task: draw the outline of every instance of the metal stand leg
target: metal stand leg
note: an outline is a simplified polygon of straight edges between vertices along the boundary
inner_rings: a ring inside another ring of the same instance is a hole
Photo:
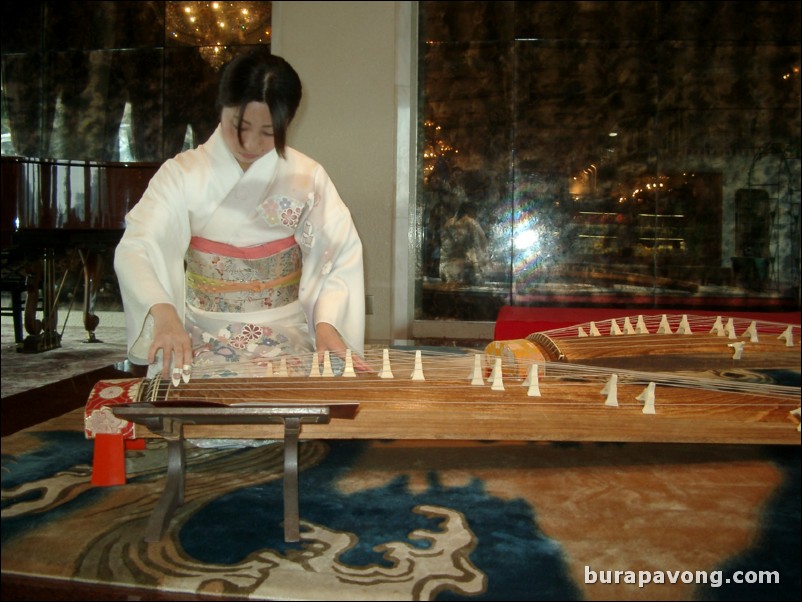
[[[170,522],[176,509],[183,504],[185,487],[185,452],[181,432],[182,426],[178,424],[179,436],[168,438],[168,468],[165,488],[148,522],[145,533],[145,542],[158,542],[161,538]]]
[[[198,404],[189,400],[187,405],[171,405],[157,406],[152,402],[140,401],[136,403],[112,405],[115,416],[142,424],[152,432],[166,438],[168,445],[168,472],[165,488],[146,526],[145,540],[150,543],[159,541],[167,528],[176,509],[184,503],[185,487],[185,457],[183,433],[183,422],[195,425],[284,424],[284,473],[283,477],[284,533],[285,541],[289,543],[300,541],[299,492],[299,437],[303,423],[328,424],[332,416],[332,409],[329,405],[311,404],[291,407],[263,405],[228,406],[224,404]],[[336,403],[336,417],[353,419],[358,411],[358,403]]]
[[[300,417],[286,417],[285,421],[284,440],[284,481],[283,485],[284,509],[284,530],[286,542],[298,542],[300,538],[298,467],[298,441],[301,428]]]

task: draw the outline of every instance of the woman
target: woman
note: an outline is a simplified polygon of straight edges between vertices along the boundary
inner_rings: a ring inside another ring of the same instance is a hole
[[[324,169],[313,160],[286,145],[286,132],[301,100],[302,88],[297,72],[283,59],[261,50],[231,60],[222,73],[218,96],[219,126],[207,142],[166,162],[154,176],[141,200],[126,217],[126,229],[115,255],[115,268],[121,287],[127,327],[129,357],[134,364],[149,364],[148,374],[188,383],[192,371],[209,375],[262,376],[278,356],[289,356],[297,371],[306,369],[301,358],[311,365],[311,353],[329,351],[342,358],[350,349],[356,370],[368,370],[361,357],[364,335],[364,290],[362,245],[350,214]]]

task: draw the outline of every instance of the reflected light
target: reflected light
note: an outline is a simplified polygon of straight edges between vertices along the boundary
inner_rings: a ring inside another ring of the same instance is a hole
[[[531,213],[524,211],[516,215],[517,220],[510,219],[509,214],[507,218],[513,224],[512,249],[512,278],[516,285],[526,287],[540,280],[545,273],[550,258],[555,251],[554,241],[549,240],[549,232],[545,225]]]
[[[524,250],[537,250],[532,247],[537,247],[539,242],[540,236],[535,230],[527,229],[516,234],[514,238],[514,248],[519,251]]]
[[[435,165],[440,158],[448,158],[449,155],[454,155],[459,154],[459,150],[444,140],[441,126],[427,118],[424,122],[424,127],[425,147],[423,153],[424,163],[423,167],[424,175],[424,180],[427,181],[430,174],[434,171]]]

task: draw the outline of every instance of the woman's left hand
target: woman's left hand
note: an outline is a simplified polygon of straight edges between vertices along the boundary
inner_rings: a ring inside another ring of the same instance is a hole
[[[325,350],[335,354],[345,361],[346,352],[347,348],[338,331],[329,323],[322,322],[317,324],[315,333],[316,339],[316,349],[320,361]],[[351,357],[355,371],[368,372],[373,371],[360,355],[352,352]]]

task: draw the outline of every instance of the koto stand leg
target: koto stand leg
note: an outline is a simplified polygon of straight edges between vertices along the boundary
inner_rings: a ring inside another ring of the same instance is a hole
[[[296,417],[286,417],[284,433],[284,481],[283,485],[284,509],[284,530],[286,542],[298,542],[300,538],[298,467],[298,440],[301,428],[300,418]]]
[[[168,470],[165,488],[146,525],[145,542],[156,542],[161,539],[176,509],[184,502],[185,488],[185,458],[183,430],[184,422],[194,425],[226,424],[284,424],[284,463],[283,470],[284,536],[287,543],[300,541],[299,492],[299,437],[303,423],[328,424],[332,414],[330,406],[310,405],[301,407],[246,405],[239,407],[220,404],[202,405],[170,405],[159,407],[152,403],[139,402],[114,405],[114,416],[143,424],[153,433],[162,436],[168,443]],[[337,404],[338,418],[353,418],[357,413],[358,403]]]
[[[173,435],[167,439],[168,455],[168,468],[165,488],[147,524],[145,535],[145,542],[158,542],[165,531],[175,511],[184,502],[185,472],[185,453],[182,432],[182,425],[177,424],[177,436]]]

